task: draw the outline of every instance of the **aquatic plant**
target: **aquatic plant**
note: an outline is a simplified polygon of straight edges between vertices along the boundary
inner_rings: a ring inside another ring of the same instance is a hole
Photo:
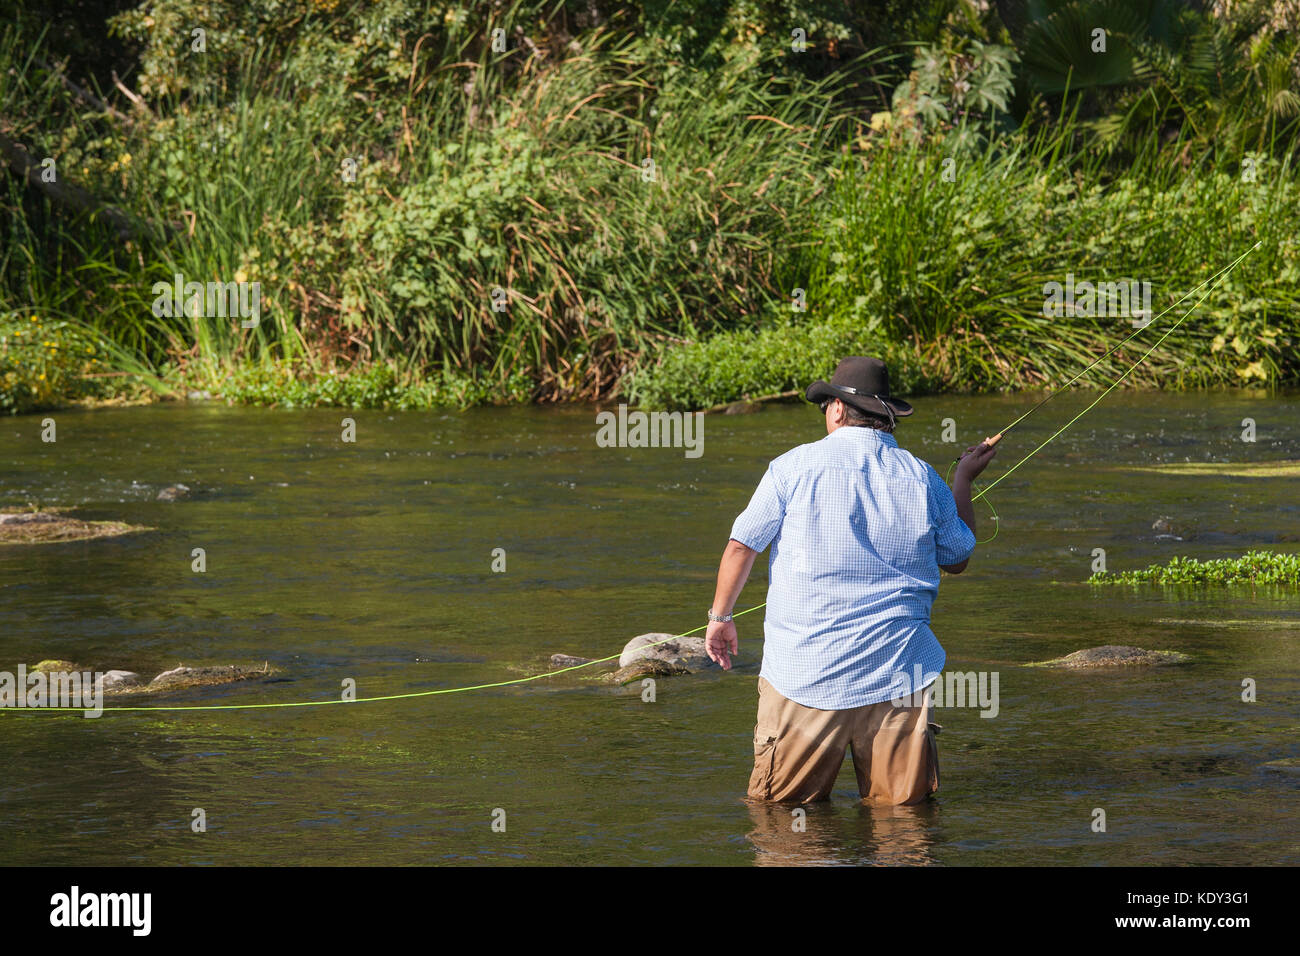
[[[214,370],[212,375],[191,377],[186,387],[208,390],[232,404],[276,405],[287,408],[319,407],[370,408],[405,410],[447,406],[454,407],[526,401],[533,385],[527,377],[515,372],[504,383],[470,373],[447,372],[418,378],[401,373],[388,363],[374,364],[343,371],[321,371],[304,362],[269,361],[241,364],[226,371]]]
[[[1291,588],[1300,587],[1300,554],[1278,553],[1253,549],[1239,558],[1214,559],[1203,561],[1190,557],[1176,556],[1165,565],[1154,565],[1142,570],[1119,572],[1095,572],[1090,579],[1090,584],[1153,584],[1164,585],[1187,584],[1216,586],[1247,585],[1278,585]]]

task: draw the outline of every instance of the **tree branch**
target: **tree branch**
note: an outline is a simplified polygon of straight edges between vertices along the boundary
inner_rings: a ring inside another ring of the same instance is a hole
[[[114,118],[123,121],[128,121],[127,116],[71,80],[60,67],[44,59],[38,59],[39,64],[57,77],[65,88],[77,99]]]
[[[80,187],[70,182],[47,182],[42,179],[40,162],[23,147],[6,135],[13,128],[0,117],[0,160],[25,179],[28,186],[39,191],[58,204],[107,220],[116,230],[120,238],[159,238],[160,232],[148,223],[140,221],[113,205],[102,202]],[[160,234],[165,238],[170,231],[164,227]]]

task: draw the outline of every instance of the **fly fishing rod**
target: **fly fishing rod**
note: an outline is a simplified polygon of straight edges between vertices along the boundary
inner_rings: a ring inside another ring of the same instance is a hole
[[[1250,254],[1261,245],[1263,241],[1258,241],[1223,269],[1199,283],[1172,303],[1149,321],[1140,326],[1082,369],[1063,385],[1054,390],[994,435],[983,440],[981,444],[990,447],[996,446],[1008,433],[1082,378],[1086,374],[1204,286],[1215,283],[1228,275]],[[1118,386],[1156,350],[1190,315],[1213,290],[1212,284],[1175,323],[1135,362],[1118,377],[1092,402],[1066,424],[990,484],[973,495],[972,502],[983,497],[995,524],[993,535],[977,543],[984,544],[995,540],[1000,530],[1000,518],[987,495],[989,491],[1074,424]],[[948,467],[945,482],[950,477],[953,467],[965,456],[958,456]]]
[[[1193,288],[1164,310],[1150,322],[1140,327],[1077,374],[1067,383],[1051,393],[995,435],[984,439],[982,444],[993,447],[1011,430],[1018,425],[1124,345],[1203,286],[1220,280],[1237,267],[1245,258],[1262,245],[1262,241],[1258,241],[1229,265]],[[1095,399],[1063,426],[971,499],[979,499],[1079,420],[1116,388],[1152,354],[1195,310],[1214,289],[1212,284],[1186,312],[1161,335],[1143,355],[1120,375]]]

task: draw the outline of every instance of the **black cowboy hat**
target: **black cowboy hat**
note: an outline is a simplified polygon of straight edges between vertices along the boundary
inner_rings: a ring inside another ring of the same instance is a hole
[[[829,383],[818,379],[805,390],[805,398],[810,402],[819,403],[828,399],[838,399],[865,413],[886,418],[911,415],[915,409],[906,402],[890,396],[888,370],[880,359],[852,355],[840,361]]]

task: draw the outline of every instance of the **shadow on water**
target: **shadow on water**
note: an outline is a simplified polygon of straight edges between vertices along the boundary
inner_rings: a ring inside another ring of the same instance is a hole
[[[1292,396],[1115,395],[991,493],[1003,526],[962,577],[944,579],[933,622],[953,670],[999,672],[997,716],[951,706],[939,714],[943,789],[930,805],[884,810],[859,806],[849,765],[830,804],[809,807],[801,832],[788,809],[746,805],[762,612],[740,620],[741,655],[737,669],[659,681],[657,699],[573,676],[461,694],[319,708],[80,716],[0,714],[6,780],[0,787],[0,863],[52,863],[947,864],[1300,863],[1297,817],[1300,605],[1293,593],[1095,589],[1085,584],[1097,548],[1114,571],[1175,556],[1230,557],[1258,545],[1297,550],[1300,510],[1289,478],[1169,475],[1125,469],[1171,462],[1294,459],[1300,449],[1300,400]],[[121,539],[0,549],[0,671],[52,657],[152,674],[180,664],[272,664],[280,680],[181,692],[175,703],[276,703],[337,698],[347,679],[366,697],[493,682],[539,672],[554,651],[603,658],[639,632],[687,630],[700,624],[729,528],[772,456],[820,436],[818,416],[800,405],[707,419],[703,457],[688,460],[680,449],[599,449],[591,409],[480,409],[463,414],[308,411],[160,406],[58,415],[58,443],[44,445],[33,417],[1,421],[0,507],[37,500],[156,529]],[[959,446],[941,442],[942,419],[954,418],[961,448],[1015,418],[1030,398],[994,396],[922,398],[899,441],[943,471]],[[1026,668],[1021,665],[1107,642],[1189,653],[1188,666],[1101,673]],[[1005,440],[993,476],[1053,432],[1081,400],[1065,395]],[[180,481],[197,492],[187,501],[157,502],[157,490]],[[759,566],[740,604],[763,601],[767,575]],[[1161,539],[1151,524],[1169,517],[1183,540]],[[339,441],[343,416],[357,419],[357,444]],[[1240,441],[1242,418],[1257,420],[1258,442]],[[207,573],[191,571],[192,549],[205,549]],[[1258,684],[1258,702],[1241,701],[1244,679]],[[494,549],[505,551],[506,572],[492,572]],[[201,808],[207,832],[190,826]]]

